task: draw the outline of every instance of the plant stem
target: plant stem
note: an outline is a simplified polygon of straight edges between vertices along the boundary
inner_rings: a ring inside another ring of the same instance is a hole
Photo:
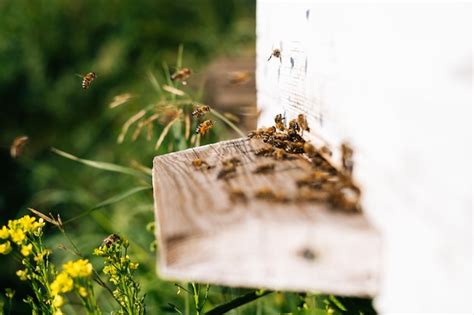
[[[220,119],[224,122],[231,128],[235,131],[242,137],[246,137],[246,136],[240,128],[239,128],[233,123],[223,115],[214,109],[211,109],[211,113],[215,115],[216,117]]]
[[[255,291],[241,296],[229,302],[216,307],[213,309],[205,313],[205,315],[216,315],[225,313],[231,310],[251,302],[259,298],[274,292],[272,291],[265,291],[261,294],[259,291]]]

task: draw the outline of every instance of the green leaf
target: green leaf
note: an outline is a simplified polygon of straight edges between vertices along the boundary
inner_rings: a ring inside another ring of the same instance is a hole
[[[63,157],[83,164],[97,169],[113,172],[125,174],[134,176],[143,179],[149,180],[151,176],[144,173],[140,171],[130,168],[111,163],[82,159],[73,155],[55,148],[50,148],[53,152]]]
[[[111,205],[117,203],[130,196],[140,192],[142,191],[149,190],[153,187],[149,186],[139,186],[126,191],[122,193],[116,195],[101,202],[89,209],[84,211],[80,214],[77,216],[67,220],[63,223],[65,224],[69,223],[73,221],[89,214],[94,211]]]

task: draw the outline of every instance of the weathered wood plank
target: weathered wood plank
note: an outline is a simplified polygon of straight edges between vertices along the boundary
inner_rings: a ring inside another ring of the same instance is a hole
[[[254,192],[263,187],[294,197],[296,193],[295,179],[307,174],[311,166],[303,157],[277,162],[274,172],[266,174],[254,174],[257,165],[275,161],[271,158],[255,156],[256,144],[247,139],[238,139],[155,157],[153,175],[156,216],[158,224],[157,234],[160,244],[159,273],[165,278],[224,284],[231,286],[258,287],[300,291],[315,291],[354,296],[373,296],[377,290],[380,250],[378,235],[362,214],[347,214],[329,209],[320,204],[303,202],[283,203],[253,199]],[[221,161],[231,157],[238,157],[243,163],[237,167],[236,176],[227,180],[217,179]],[[249,199],[247,203],[234,203],[229,199],[228,190],[240,188]],[[216,167],[208,170],[196,170],[191,163],[197,157]]]

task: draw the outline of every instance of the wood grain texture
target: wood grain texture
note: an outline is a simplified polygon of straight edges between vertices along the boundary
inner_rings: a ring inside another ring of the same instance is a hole
[[[347,214],[329,209],[320,204],[304,202],[282,203],[253,199],[254,192],[264,186],[293,197],[296,193],[295,179],[307,174],[311,167],[303,157],[277,162],[274,172],[266,174],[253,174],[254,169],[263,163],[276,162],[271,158],[255,156],[254,151],[260,144],[246,139],[236,139],[160,156],[154,159],[153,178],[156,218],[158,224],[157,235],[160,245],[159,272],[162,277],[170,279],[214,283],[232,286],[255,287],[301,291],[314,291],[353,296],[373,296],[377,290],[380,255],[380,241],[377,233],[360,214]],[[217,180],[221,160],[237,156],[243,163],[238,167],[236,176],[227,180]],[[248,203],[234,203],[228,199],[228,191],[232,188],[240,188],[249,198]],[[209,170],[196,170],[191,163],[196,157],[216,166]]]

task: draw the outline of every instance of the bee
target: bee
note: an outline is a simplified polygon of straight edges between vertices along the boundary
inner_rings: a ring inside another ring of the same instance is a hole
[[[13,141],[10,147],[10,154],[12,158],[16,158],[22,154],[23,150],[29,139],[29,137],[27,136],[17,136]]]
[[[235,176],[236,174],[236,167],[241,164],[241,160],[236,157],[232,157],[222,162],[222,167],[220,171],[218,172],[217,177],[219,179],[228,179]]]
[[[330,147],[324,146],[323,146],[319,149],[320,153],[321,153],[330,157],[332,156],[332,151],[328,148]]]
[[[82,87],[84,90],[89,88],[91,85],[93,80],[97,77],[95,72],[90,72],[83,76],[79,75],[78,76],[82,77]]]
[[[311,143],[307,142],[306,142],[303,147],[305,153],[309,155],[307,156],[312,156],[317,152],[316,149]]]
[[[282,63],[281,50],[277,48],[275,50],[274,48],[270,56],[267,61],[271,61],[269,60],[273,57],[280,59],[280,63]]]
[[[308,132],[310,131],[308,123],[305,115],[301,114],[299,114],[297,118],[297,122],[300,129]]]
[[[192,113],[192,116],[196,118],[198,118],[208,113],[209,113],[210,109],[211,108],[207,105],[196,105]]]
[[[347,173],[352,174],[353,166],[353,150],[348,143],[342,143],[341,146],[341,160],[343,168]]]
[[[286,129],[284,121],[286,119],[281,115],[283,114],[279,114],[274,117],[275,125],[276,129],[283,131]]]
[[[196,130],[196,133],[202,135],[202,136],[206,134],[209,130],[210,129],[214,126],[214,122],[211,120],[206,120],[199,124],[199,125]]]
[[[238,71],[230,74],[229,83],[232,84],[244,84],[248,82],[251,78],[251,73],[248,71]]]
[[[255,150],[255,155],[260,156],[269,156],[273,154],[275,149],[273,147],[269,146],[265,147]]]
[[[291,132],[298,133],[300,131],[300,127],[298,123],[298,121],[297,119],[293,119],[289,122],[288,131]]]
[[[279,160],[288,159],[289,157],[287,153],[282,149],[277,148],[276,150],[275,148],[272,154],[272,156],[275,158],[273,159]]]
[[[253,173],[258,174],[268,173],[273,171],[275,168],[275,164],[271,163],[267,163],[269,164],[264,164],[257,166],[253,172]]]
[[[245,203],[247,202],[247,197],[245,193],[242,190],[238,189],[232,189],[229,193],[229,198],[232,203],[242,202]]]
[[[270,200],[274,200],[276,196],[275,194],[270,188],[266,187],[261,187],[254,193],[255,198],[260,199]]]
[[[183,68],[179,70],[178,70],[173,74],[171,76],[171,80],[174,81],[180,81],[185,85],[187,84],[186,80],[191,74],[191,70],[188,68]]]
[[[120,236],[114,233],[114,234],[109,235],[108,237],[103,240],[102,245],[106,245],[104,246],[109,247],[121,240]]]
[[[206,169],[210,169],[213,167],[210,165],[205,161],[201,159],[197,158],[192,161],[192,165],[197,169],[202,169],[204,167]]]

